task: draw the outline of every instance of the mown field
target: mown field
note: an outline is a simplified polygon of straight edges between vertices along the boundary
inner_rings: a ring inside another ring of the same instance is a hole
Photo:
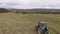
[[[10,13],[0,13],[0,34],[37,34],[36,30],[35,32],[35,27],[41,19],[42,20],[43,20],[47,22],[49,29],[49,33],[51,34],[55,34],[59,33],[60,34],[60,14],[22,14]]]

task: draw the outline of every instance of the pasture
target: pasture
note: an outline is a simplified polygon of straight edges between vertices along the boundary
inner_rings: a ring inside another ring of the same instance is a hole
[[[47,22],[49,29],[49,33],[52,34],[58,34],[56,33],[60,34],[60,14],[22,14],[10,13],[0,13],[0,34],[37,34],[37,33],[34,28],[35,28],[35,27],[41,19],[42,20],[43,20]]]

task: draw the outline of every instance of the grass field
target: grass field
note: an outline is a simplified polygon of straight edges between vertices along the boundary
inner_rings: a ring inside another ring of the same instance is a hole
[[[16,13],[0,13],[0,34],[37,34],[37,32],[35,31],[34,27],[38,24],[39,21],[42,20],[46,21],[48,25],[48,27],[52,28],[52,29],[49,29],[49,32],[50,34],[57,34],[57,33],[60,33],[60,14],[16,14]],[[55,29],[53,30],[53,29]],[[54,30],[56,30],[54,31]],[[56,31],[56,32],[55,32]]]

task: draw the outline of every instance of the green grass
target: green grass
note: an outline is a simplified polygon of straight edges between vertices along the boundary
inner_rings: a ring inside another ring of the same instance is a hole
[[[44,16],[56,19],[59,19],[60,21],[60,14],[44,14],[46,15],[42,15]]]
[[[60,27],[59,23],[52,21],[52,18],[54,19],[58,19],[59,17],[56,15],[59,15],[60,16],[59,14],[54,15],[56,14],[32,14],[34,15],[29,15],[30,19],[31,20],[37,24],[37,22],[39,22],[41,20],[45,20],[47,22],[48,26],[54,29],[60,33]],[[51,20],[47,19],[47,15],[48,16]],[[52,31],[51,33],[53,33]],[[51,17],[49,17],[49,16],[50,16]],[[57,18],[57,17],[58,17],[58,18]]]
[[[4,14],[0,13],[0,34],[37,34],[34,30],[34,28],[38,23],[40,20],[45,20],[50,28],[52,28],[59,32],[60,32],[60,27],[59,23],[57,23],[53,21],[52,22],[52,17],[53,19],[57,19],[60,20],[59,18],[60,16],[60,14],[55,14],[57,15],[53,14],[54,15],[50,14],[21,14],[9,13],[2,13]],[[50,34],[55,34],[55,32],[51,30],[50,29]],[[47,15],[49,17],[51,17],[51,20],[47,19]]]

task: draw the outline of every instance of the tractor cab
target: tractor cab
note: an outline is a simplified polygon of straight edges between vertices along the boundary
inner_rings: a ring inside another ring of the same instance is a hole
[[[47,26],[46,22],[42,21],[40,21],[38,25],[38,29],[39,28],[44,30]]]

